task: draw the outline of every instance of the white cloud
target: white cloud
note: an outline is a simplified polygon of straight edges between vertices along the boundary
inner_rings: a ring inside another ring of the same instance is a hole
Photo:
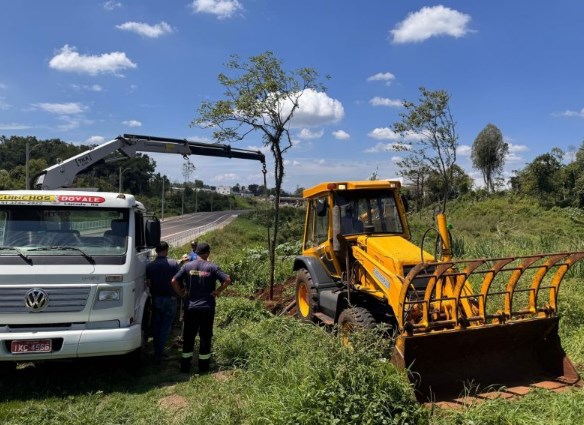
[[[0,110],[7,110],[11,108],[11,105],[6,102],[5,102],[3,97],[0,97]]]
[[[120,8],[122,7],[122,3],[117,1],[111,0],[109,0],[105,2],[103,6],[105,10],[112,11],[116,9],[116,8]]]
[[[296,110],[291,121],[291,127],[299,128],[304,127],[311,127],[328,123],[334,123],[340,121],[344,116],[344,109],[340,101],[329,97],[326,93],[320,92],[306,88],[299,99],[299,106]],[[282,109],[285,115],[292,108],[290,104],[285,104]]]
[[[367,81],[384,81],[389,84],[395,79],[395,77],[392,73],[388,72],[384,72],[386,73],[378,73],[371,76],[367,78]]]
[[[324,131],[322,130],[313,132],[306,128],[303,128],[297,136],[301,139],[318,139],[322,137],[324,133]]]
[[[191,7],[194,13],[207,13],[215,15],[220,19],[231,18],[238,10],[243,10],[242,6],[238,0],[195,0],[191,3]]]
[[[166,34],[170,34],[174,32],[173,28],[166,22],[163,21],[158,24],[150,25],[145,23],[135,22],[127,22],[116,26],[116,28],[126,31],[133,32],[142,36],[152,38],[157,38],[161,36]]]
[[[471,151],[472,150],[471,146],[465,145],[459,145],[457,148],[456,152],[458,156],[459,155],[465,157],[470,157]]]
[[[386,128],[376,128],[369,133],[368,132],[368,137],[380,140],[403,140],[411,142],[421,140],[424,136],[412,132],[408,132],[403,136],[395,132],[389,128],[385,127]]]
[[[332,132],[333,137],[338,140],[347,140],[350,138],[350,134],[342,130],[338,130]]]
[[[364,152],[367,153],[393,152],[400,151],[408,150],[410,146],[404,144],[396,143],[378,143],[372,147],[365,150]]]
[[[239,180],[239,176],[237,174],[233,173],[226,173],[221,175],[217,175],[212,178],[212,181],[221,182],[236,182]]]
[[[4,131],[8,131],[23,130],[31,128],[31,126],[25,124],[13,123],[0,123],[0,130]]]
[[[579,111],[567,110],[563,112],[555,113],[551,114],[554,116],[574,117],[584,118],[584,108]]]
[[[94,55],[81,55],[77,52],[75,47],[71,47],[66,45],[49,61],[49,67],[60,71],[84,73],[94,76],[103,73],[111,73],[117,76],[120,70],[138,67],[128,58],[124,52],[115,52],[103,54],[98,56]]]
[[[46,112],[62,115],[79,114],[83,112],[88,108],[83,105],[78,103],[68,102],[70,103],[41,103],[34,104],[32,105]]]
[[[123,124],[130,127],[141,127],[142,125],[142,123],[140,121],[136,120],[127,120],[122,122],[122,124]]]
[[[64,123],[59,125],[58,124],[57,129],[61,131],[69,131],[80,127],[82,123],[82,121],[77,118],[71,117],[67,115],[62,115],[57,118]]]
[[[377,97],[377,96],[373,98],[368,102],[373,106],[381,106],[398,107],[402,107],[402,102],[401,100],[397,100],[386,98]]]
[[[85,140],[86,145],[87,144],[92,145],[99,145],[105,142],[107,140],[102,136],[92,136]]]
[[[103,87],[97,84],[89,85],[82,85],[72,84],[70,85],[73,89],[81,91],[82,90],[86,91],[99,92],[103,91]]]
[[[405,158],[398,156],[392,156],[390,159],[392,162],[397,163],[403,160]]]
[[[526,152],[530,149],[525,145],[520,145],[509,143],[508,144],[508,148],[510,153]]]
[[[410,14],[402,22],[398,23],[394,29],[390,31],[393,36],[393,42],[398,43],[421,42],[431,37],[444,35],[458,38],[463,36],[470,32],[467,26],[471,20],[471,16],[440,5],[431,7],[424,7],[418,11]]]

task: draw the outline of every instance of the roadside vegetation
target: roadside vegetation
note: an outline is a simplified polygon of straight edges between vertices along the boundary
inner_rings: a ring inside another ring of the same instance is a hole
[[[214,340],[214,374],[184,376],[178,372],[178,348],[173,346],[170,359],[160,367],[148,360],[138,373],[119,358],[21,365],[12,378],[0,377],[0,424],[31,424],[31,418],[44,424],[193,424],[197,423],[228,424],[416,424],[445,425],[510,424],[584,424],[584,390],[578,389],[559,394],[541,390],[513,402],[494,400],[465,409],[449,410],[426,408],[416,402],[403,372],[395,369],[389,360],[391,342],[372,332],[359,335],[351,348],[344,348],[331,330],[300,322],[288,316],[270,313],[256,294],[267,286],[268,259],[264,221],[261,212],[239,218],[225,228],[202,236],[199,240],[211,243],[213,259],[236,279],[227,296],[219,297]],[[571,208],[543,210],[534,200],[492,196],[487,199],[450,203],[449,218],[457,255],[467,258],[511,255],[581,249],[584,242],[584,215],[580,209]],[[576,267],[564,281],[560,292],[561,334],[564,348],[582,374],[584,370],[584,270]],[[277,252],[276,281],[281,284],[290,280],[292,259],[300,252],[303,209],[283,208],[283,222]],[[432,212],[411,213],[414,243],[420,244],[422,235],[433,226]],[[171,256],[178,257],[189,250],[186,246],[171,252]],[[430,249],[434,235],[429,231],[425,243]]]

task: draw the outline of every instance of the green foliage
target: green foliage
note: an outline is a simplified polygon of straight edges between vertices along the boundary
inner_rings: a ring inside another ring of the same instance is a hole
[[[236,398],[240,411],[235,417],[245,417],[248,423],[293,424],[404,424],[424,423],[426,413],[416,403],[407,383],[386,359],[386,345],[373,333],[363,335],[358,346],[347,350],[336,337],[320,328],[285,318],[272,317],[264,320],[253,319],[246,323],[240,321],[237,329],[223,329],[221,335],[216,338],[215,349],[222,362],[237,366],[246,380],[237,382],[238,388],[227,393],[227,398]],[[222,303],[220,309],[227,310],[228,306]],[[230,317],[239,314],[225,313]]]
[[[471,158],[474,168],[481,171],[485,185],[488,191],[494,191],[496,178],[502,171],[505,161],[505,157],[509,149],[508,144],[503,140],[503,136],[500,130],[492,124],[488,124],[477,136],[472,146]]]
[[[406,113],[400,113],[401,121],[394,123],[392,129],[403,138],[402,142],[409,146],[403,149],[410,160],[405,162],[409,168],[418,168],[422,164],[431,172],[437,173],[442,178],[442,210],[445,209],[447,198],[450,192],[456,159],[456,152],[458,137],[455,130],[455,123],[449,108],[450,95],[444,90],[431,91],[420,86],[420,97],[417,104],[409,101],[402,102]]]

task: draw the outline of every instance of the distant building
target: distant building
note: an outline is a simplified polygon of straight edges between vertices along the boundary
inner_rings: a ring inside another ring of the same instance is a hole
[[[231,193],[231,187],[227,186],[219,186],[215,189],[218,194],[225,195],[230,195]]]

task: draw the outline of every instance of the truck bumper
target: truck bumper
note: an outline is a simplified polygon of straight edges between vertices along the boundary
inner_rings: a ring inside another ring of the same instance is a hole
[[[125,354],[135,350],[141,346],[141,327],[139,323],[126,328],[86,330],[78,330],[38,332],[13,332],[0,334],[0,361],[18,361],[23,362],[28,361],[103,356]],[[52,342],[53,351],[46,353],[25,353],[15,354],[11,353],[11,340],[48,340],[49,338]]]

